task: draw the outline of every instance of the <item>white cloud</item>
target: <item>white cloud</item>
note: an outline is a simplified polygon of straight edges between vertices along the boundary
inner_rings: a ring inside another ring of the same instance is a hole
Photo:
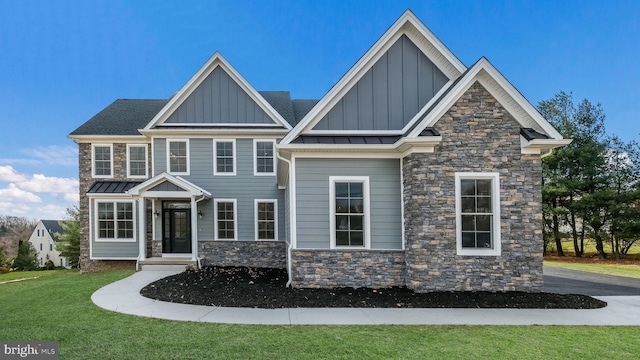
[[[0,166],[0,182],[14,182],[12,183],[26,181],[28,178],[28,176],[18,173],[12,166],[6,165],[8,166]]]
[[[23,203],[28,202],[33,203],[38,202],[42,202],[41,198],[31,192],[25,191],[17,187],[14,183],[10,183],[8,187],[4,189],[0,189],[0,198],[2,198],[4,202],[17,203]]]
[[[0,163],[9,164],[40,165],[44,164],[48,165],[65,166],[76,166],[78,163],[78,150],[76,146],[66,145],[68,146],[49,145],[51,146],[43,146],[24,149],[19,150],[19,152],[27,156],[26,158],[4,158],[0,159]]]
[[[31,178],[18,184],[19,187],[26,190],[36,192],[43,192],[55,194],[60,193],[66,194],[67,193],[78,193],[78,180],[71,178],[48,177],[42,174],[34,174]]]
[[[77,192],[73,193],[70,193],[64,194],[64,198],[66,201],[78,203],[79,201],[79,193]]]
[[[18,203],[8,202],[4,198],[0,203],[0,214],[6,214],[16,216],[24,216],[28,214],[30,215],[31,218],[30,211],[30,206],[23,203]]]

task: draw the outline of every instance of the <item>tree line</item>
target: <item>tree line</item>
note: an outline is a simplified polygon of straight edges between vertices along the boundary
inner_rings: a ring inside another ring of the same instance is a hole
[[[626,142],[614,135],[607,134],[604,123],[605,114],[600,104],[593,104],[586,99],[576,104],[571,93],[560,92],[550,99],[539,103],[538,110],[564,137],[573,139],[571,144],[554,150],[542,160],[543,175],[542,184],[545,253],[554,242],[558,256],[566,256],[561,241],[566,238],[572,239],[574,255],[581,258],[585,253],[585,239],[592,239],[595,243],[597,254],[601,259],[611,255],[617,259],[622,258],[640,238],[640,146],[635,140]],[[611,254],[605,252],[604,243],[610,244]]]

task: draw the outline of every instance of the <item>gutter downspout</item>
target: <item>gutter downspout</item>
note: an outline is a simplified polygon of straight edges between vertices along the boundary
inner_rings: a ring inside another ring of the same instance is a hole
[[[198,241],[196,241],[195,247],[194,251],[198,269],[201,269],[201,263],[198,254]],[[199,225],[199,220],[197,217],[197,205],[198,203],[206,198],[203,194],[200,198],[195,201],[196,205],[196,214],[195,214],[197,221],[196,219],[196,224]],[[196,232],[196,237],[197,235],[198,227],[197,229],[197,226],[195,230]]]
[[[292,263],[291,259],[292,243],[292,239],[288,238],[287,257],[287,267],[288,281],[285,286],[287,288],[291,286],[292,280]],[[277,158],[287,163],[289,167],[289,180],[291,179],[292,164],[290,160],[288,160],[280,155],[279,151],[276,151]],[[292,191],[291,184],[289,181],[289,187],[287,190]],[[291,219],[290,217],[289,222],[289,226],[292,227]],[[289,209],[289,216],[291,217],[291,213],[292,209]],[[291,236],[291,231],[289,228],[289,236]],[[288,199],[291,200],[291,196],[289,195]]]

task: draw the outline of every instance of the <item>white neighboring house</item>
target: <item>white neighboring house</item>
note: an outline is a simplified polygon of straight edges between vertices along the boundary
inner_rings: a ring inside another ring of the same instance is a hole
[[[38,266],[42,267],[46,265],[47,261],[51,260],[55,266],[63,266],[70,269],[69,261],[66,257],[60,256],[60,251],[56,251],[56,243],[61,242],[55,234],[64,232],[58,221],[60,220],[42,220],[38,222],[29,239],[38,253]]]

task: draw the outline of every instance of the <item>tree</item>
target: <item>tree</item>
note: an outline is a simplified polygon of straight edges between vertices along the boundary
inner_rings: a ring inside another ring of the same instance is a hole
[[[14,267],[19,270],[35,270],[37,267],[37,251],[29,241],[24,241],[20,240],[18,247],[18,254],[13,263]]]
[[[62,241],[56,244],[56,249],[61,252],[61,256],[66,257],[69,261],[71,267],[79,267],[80,245],[80,233],[79,210],[77,206],[74,206],[66,209],[68,219],[64,221],[60,221],[59,223],[63,230],[63,233],[55,233],[55,235]]]
[[[539,102],[538,110],[564,137],[573,139],[572,143],[554,151],[553,155],[543,158],[543,207],[545,222],[550,224],[551,231],[558,247],[561,247],[560,238],[560,226],[567,225],[570,230],[576,256],[580,257],[584,252],[584,240],[588,225],[592,228],[599,255],[604,256],[601,233],[607,220],[606,210],[604,213],[600,191],[606,187],[605,160],[606,148],[606,135],[604,127],[605,116],[600,104],[594,105],[585,99],[576,106],[570,93],[559,92],[551,100]],[[557,254],[563,255],[561,248]]]

